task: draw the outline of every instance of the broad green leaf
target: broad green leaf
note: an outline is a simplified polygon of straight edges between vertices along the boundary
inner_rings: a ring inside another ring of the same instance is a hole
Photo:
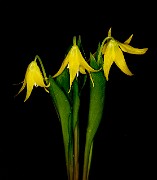
[[[55,78],[55,81],[57,84],[67,97],[70,103],[71,105],[72,103],[72,93],[70,92],[69,94],[70,82],[70,77],[68,68],[65,68],[63,72],[58,76]]]
[[[97,131],[100,123],[102,119],[104,105],[105,97],[105,92],[106,80],[104,76],[102,69],[101,71],[95,73],[91,73],[94,83],[94,88],[93,85],[90,80],[90,97],[89,108],[88,121],[86,135],[85,151],[84,158],[84,176],[88,177],[91,161],[92,154],[91,156],[91,154],[94,138]],[[90,58],[90,64],[94,69],[98,69],[99,67],[93,55],[91,53]]]
[[[50,86],[49,89],[50,96],[51,96],[55,107],[58,114],[58,116],[60,120],[62,129],[63,137],[65,152],[66,161],[67,169],[69,168],[69,147],[71,147],[70,143],[71,133],[71,120],[72,116],[71,107],[69,102],[68,99],[64,93],[56,83],[54,79],[50,76],[49,77]]]
[[[87,139],[91,141],[92,141],[98,128],[102,118],[104,106],[105,97],[105,93],[106,79],[105,79],[103,71],[102,70],[96,73],[92,73],[91,72],[94,83],[94,88],[91,82],[90,83],[90,95],[89,112],[88,120],[87,133]],[[90,60],[90,64],[93,68],[98,69],[98,66],[96,61],[93,55],[91,53]]]

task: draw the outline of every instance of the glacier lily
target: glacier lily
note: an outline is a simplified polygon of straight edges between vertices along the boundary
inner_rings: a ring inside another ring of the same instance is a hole
[[[111,27],[108,32],[108,36],[102,45],[102,53],[104,56],[104,61],[103,66],[104,74],[107,80],[108,80],[109,72],[112,64],[115,62],[115,64],[119,67],[122,72],[130,76],[133,75],[131,71],[129,69],[124,58],[123,52],[126,52],[132,54],[138,54],[140,55],[146,53],[146,52],[148,49],[149,48],[145,48],[139,49],[140,48],[135,48],[129,45],[130,42],[133,36],[133,34],[123,43],[120,42],[114,39],[111,35]],[[107,43],[106,41],[107,39]]]
[[[40,86],[41,87],[45,87],[43,88],[47,91],[45,92],[49,92],[46,88],[50,86],[50,84],[46,85],[44,82],[44,78],[40,69],[38,65],[37,64],[36,59],[38,58],[39,60],[39,56],[37,56],[36,55],[35,60],[34,60],[28,65],[25,76],[24,81],[22,82],[23,84],[21,88],[17,94],[17,95],[22,91],[23,91],[26,86],[27,86],[27,91],[26,96],[24,102],[30,97],[32,91],[34,86],[36,87]]]
[[[60,75],[66,67],[69,69],[70,79],[70,86],[69,93],[71,88],[71,87],[74,80],[77,75],[78,77],[78,74],[79,72],[83,74],[86,74],[86,69],[88,73],[89,73],[91,81],[92,81],[94,87],[94,81],[93,83],[92,77],[90,73],[91,72],[97,72],[100,70],[96,70],[89,66],[88,64],[82,55],[79,49],[79,48],[76,43],[76,37],[74,37],[73,41],[73,45],[63,61],[61,66],[57,73],[54,76],[53,74],[53,78],[54,78]]]

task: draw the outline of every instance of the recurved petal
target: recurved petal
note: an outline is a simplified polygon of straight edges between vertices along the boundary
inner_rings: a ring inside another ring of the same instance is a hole
[[[133,34],[123,43],[125,44],[129,44],[131,42],[133,35]]]
[[[20,93],[22,92],[20,91],[23,91],[26,85],[26,80],[24,80],[22,86],[19,91],[16,95],[16,96]]]
[[[96,70],[91,67],[84,59],[82,59],[80,65],[89,72],[98,72],[100,70]]]
[[[56,74],[52,76],[54,78],[60,75],[64,70],[68,64],[68,54],[62,63],[60,68]]]
[[[133,75],[129,69],[125,61],[124,56],[120,48],[118,47],[117,46],[116,53],[116,57],[115,62],[118,67],[119,67],[122,72],[126,74],[131,76],[132,75]]]
[[[122,43],[118,42],[118,44],[122,50],[122,51],[132,54],[142,54],[147,53],[145,52],[149,49],[148,48],[144,48],[140,49],[139,48],[135,48],[127,44]]]
[[[89,72],[91,71],[92,72],[97,72],[98,70],[93,69],[86,61],[82,55],[78,47],[76,48],[77,52],[76,50],[77,54],[77,60],[75,61],[78,61],[79,65],[79,67],[83,68]]]
[[[26,96],[24,102],[29,98],[33,89],[34,84],[34,80],[32,79],[31,78],[29,82],[27,82],[27,89]]]

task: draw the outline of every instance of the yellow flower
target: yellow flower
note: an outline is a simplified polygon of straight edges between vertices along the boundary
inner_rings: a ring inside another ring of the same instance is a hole
[[[37,64],[36,59],[30,63],[27,68],[25,76],[22,87],[21,88],[17,94],[18,95],[25,87],[26,85],[27,87],[27,91],[26,96],[24,102],[29,98],[33,89],[33,86],[38,87],[36,86],[44,87],[47,92],[49,91],[45,88],[49,87],[49,83],[48,85],[45,85],[43,76],[38,65]]]
[[[57,73],[53,76],[53,78],[56,77],[61,74],[66,67],[69,68],[70,80],[70,86],[69,93],[71,88],[71,87],[74,80],[77,75],[78,77],[78,74],[79,72],[83,74],[86,74],[86,69],[89,74],[91,80],[93,84],[93,82],[90,72],[97,72],[100,70],[95,70],[91,67],[88,64],[83,57],[80,51],[78,46],[76,44],[75,38],[74,41],[73,45],[63,61],[61,66]]]
[[[124,57],[123,52],[126,52],[132,54],[138,54],[140,55],[146,53],[146,52],[148,49],[149,48],[138,49],[140,48],[135,48],[129,45],[130,42],[133,36],[133,34],[123,43],[120,42],[116,40],[112,37],[111,36],[111,27],[108,32],[107,43],[105,43],[102,50],[102,54],[104,54],[104,62],[103,66],[104,74],[107,80],[108,80],[109,72],[112,64],[115,62],[115,64],[119,67],[122,72],[128,75],[133,75],[131,71],[129,69],[125,61]]]

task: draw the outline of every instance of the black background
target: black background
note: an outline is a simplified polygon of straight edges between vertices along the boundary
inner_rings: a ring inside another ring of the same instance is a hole
[[[112,36],[121,42],[125,41],[131,34],[135,34],[130,44],[134,47],[142,48],[147,47],[149,48],[146,54],[142,55],[132,55],[124,53],[125,58],[129,68],[135,76],[130,77],[121,72],[114,64],[111,69],[106,90],[106,98],[103,118],[95,138],[92,162],[90,174],[90,180],[119,178],[123,179],[148,177],[150,179],[155,176],[156,148],[156,81],[157,49],[156,40],[157,42],[156,12],[153,4],[143,2],[139,4],[127,1],[126,3],[115,2],[107,3],[102,1],[90,2],[69,2],[30,3],[23,1],[20,3],[10,3],[2,5],[1,26],[1,37],[0,41],[1,47],[1,109],[0,132],[0,162],[1,170],[0,179],[14,179],[18,180],[33,179],[67,179],[66,174],[61,128],[54,107],[48,94],[41,88],[34,89],[29,99],[24,103],[25,91],[15,98],[13,97],[19,90],[22,85],[12,85],[23,81],[27,66],[34,58],[38,54],[41,58],[44,64],[47,74],[55,74],[60,66],[67,49],[72,42],[73,36],[81,35],[82,43],[87,55],[91,52],[95,52],[98,44],[105,38],[110,27],[112,27]],[[81,115],[80,125],[81,137],[80,172],[82,167],[85,124],[86,118],[84,114],[88,111],[88,104],[84,99],[89,96],[87,91],[82,94],[84,100],[81,105]]]

